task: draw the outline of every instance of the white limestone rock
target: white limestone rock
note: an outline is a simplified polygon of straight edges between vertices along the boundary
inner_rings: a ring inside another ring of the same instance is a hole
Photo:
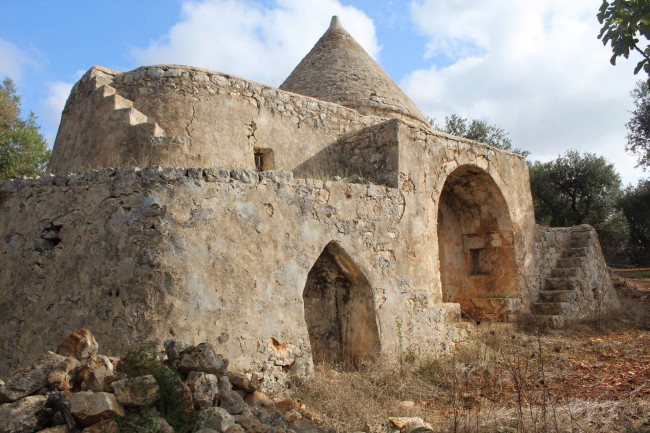
[[[83,427],[87,427],[97,423],[103,420],[108,419],[116,415],[120,416],[124,416],[124,410],[113,394],[102,392],[83,391],[74,394],[71,398],[71,411],[77,423]]]
[[[235,419],[223,408],[212,407],[201,410],[198,414],[197,430],[201,430],[212,429],[219,433],[224,432],[235,424]]]
[[[48,379],[50,374],[60,363],[65,361],[65,357],[49,352],[30,363],[18,369],[5,385],[0,388],[0,402],[12,402],[37,392],[49,384]]]
[[[116,381],[112,383],[115,396],[118,402],[124,405],[131,406],[147,406],[153,403],[159,397],[160,388],[153,375],[145,375],[147,376],[132,377]]]
[[[224,376],[227,372],[228,360],[217,354],[213,346],[208,343],[202,343],[194,347],[188,348],[181,353],[177,366],[179,370],[184,373],[188,373],[192,371],[199,371],[212,374],[219,376]]]
[[[62,341],[57,350],[58,354],[69,357],[73,357],[81,361],[83,361],[92,357],[97,354],[98,348],[98,344],[91,332],[86,329],[82,329],[76,331],[69,335]]]
[[[185,383],[188,386],[192,393],[192,399],[196,408],[203,408],[212,407],[219,397],[219,380],[216,375],[194,371],[190,372]]]
[[[47,399],[43,396],[29,396],[15,402],[0,405],[0,433],[31,433],[42,428],[47,416],[45,407]]]

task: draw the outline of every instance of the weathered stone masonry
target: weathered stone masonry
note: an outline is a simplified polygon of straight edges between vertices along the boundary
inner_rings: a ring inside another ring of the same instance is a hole
[[[3,290],[0,346],[4,355],[3,373],[34,356],[38,350],[70,330],[86,326],[105,336],[107,352],[118,353],[134,341],[178,336],[194,342],[209,341],[229,355],[234,364],[263,371],[292,367],[298,374],[312,367],[302,296],[309,272],[329,244],[355,258],[347,265],[367,279],[373,318],[383,351],[396,348],[395,317],[401,317],[408,332],[405,344],[425,350],[439,350],[457,336],[455,328],[445,323],[446,316],[458,318],[459,311],[455,305],[434,304],[429,292],[413,286],[410,261],[396,261],[396,257],[405,256],[403,233],[409,233],[410,222],[402,218],[405,202],[399,191],[381,186],[291,179],[291,173],[265,172],[260,183],[257,172],[249,170],[125,168],[92,171],[77,175],[57,175],[36,179],[5,181],[0,184],[3,235],[2,260],[9,265],[0,270],[3,287],[15,287],[11,294]]]
[[[535,226],[526,162],[518,155],[432,130],[416,106],[335,20],[331,27],[279,90],[214,71],[175,65],[150,66],[123,73],[93,66],[74,87],[64,110],[49,169],[52,174],[38,178],[0,181],[0,377],[78,328],[89,328],[100,337],[107,354],[121,354],[127,346],[143,340],[176,338],[213,344],[239,369],[251,369],[263,375],[267,387],[289,372],[306,375],[317,361],[351,361],[379,354],[394,358],[400,348],[418,354],[448,350],[475,323],[484,320],[509,320],[519,313],[534,313],[550,324],[597,313],[616,302],[595,233],[591,228],[546,229]]]

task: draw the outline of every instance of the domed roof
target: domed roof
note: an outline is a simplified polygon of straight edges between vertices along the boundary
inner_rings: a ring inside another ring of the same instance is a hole
[[[341,25],[338,17],[334,16],[328,30],[282,84],[280,89],[313,97],[355,109],[365,115],[374,115],[387,118],[398,118],[421,122],[428,126],[426,118],[408,96],[401,90],[376,61],[375,62]]]

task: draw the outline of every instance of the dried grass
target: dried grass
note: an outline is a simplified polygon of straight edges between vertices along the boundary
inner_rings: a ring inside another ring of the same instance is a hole
[[[566,336],[566,331],[552,331],[547,335],[527,333],[508,325],[488,324],[480,328],[478,332],[449,355],[398,364],[379,359],[354,368],[341,365],[319,365],[314,376],[297,384],[294,397],[301,398],[309,409],[318,413],[326,425],[333,426],[339,431],[389,431],[386,425],[389,416],[416,416],[424,419],[443,432],[633,432],[650,431],[646,417],[650,407],[647,397],[632,395],[618,401],[578,398],[572,394],[569,361],[576,354]]]

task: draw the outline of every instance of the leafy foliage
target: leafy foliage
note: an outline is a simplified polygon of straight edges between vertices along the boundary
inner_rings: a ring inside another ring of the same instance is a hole
[[[494,147],[519,154],[525,157],[529,155],[528,151],[512,147],[512,141],[508,136],[509,134],[502,129],[494,125],[490,125],[486,121],[474,119],[470,122],[467,118],[454,114],[445,118],[445,125],[442,127],[436,123],[434,119],[429,119],[433,128],[447,133],[476,141],[490,145]]]
[[[636,187],[630,186],[626,188],[622,197],[618,205],[625,215],[629,223],[630,231],[630,236],[629,251],[634,261],[639,264],[646,265],[650,264],[650,179],[639,181]]]
[[[629,227],[625,215],[615,207],[621,195],[621,183],[620,178],[614,167],[604,157],[589,153],[580,154],[576,151],[567,151],[564,155],[551,162],[543,163],[537,161],[530,166],[530,181],[537,222],[543,225],[556,226],[570,226],[584,224],[591,224],[597,231],[606,256],[622,250],[626,246],[629,236]]]
[[[121,360],[118,366],[119,371],[131,377],[143,376],[151,374],[156,380],[160,388],[159,397],[154,403],[154,407],[160,415],[173,427],[175,432],[191,432],[195,423],[191,415],[191,407],[188,408],[181,394],[182,381],[180,376],[177,372],[161,362],[156,354],[154,345],[150,342],[137,348],[129,350]],[[133,412],[122,418],[116,420],[121,427],[129,431],[152,432],[158,431],[152,417],[137,412]]]
[[[606,46],[609,41],[612,48],[613,55],[610,60],[611,65],[615,65],[616,59],[621,56],[627,59],[632,51],[637,51],[642,57],[635,68],[634,73],[637,74],[642,68],[650,77],[650,43],[645,48],[639,47],[640,41],[638,35],[645,37],[646,41],[650,40],[650,3],[646,0],[615,0],[611,2],[604,0],[596,17],[603,26],[598,36]]]
[[[636,87],[631,93],[635,100],[634,103],[636,108],[632,113],[633,117],[626,125],[629,132],[627,135],[627,143],[626,150],[636,155],[638,159],[638,165],[646,169],[650,166],[650,87],[647,81],[639,81]]]
[[[20,98],[17,94],[13,81],[6,77],[0,88],[0,179],[5,179],[15,175],[32,177],[43,173],[49,160],[50,152],[36,122],[36,116],[31,112],[26,120],[21,119]]]

